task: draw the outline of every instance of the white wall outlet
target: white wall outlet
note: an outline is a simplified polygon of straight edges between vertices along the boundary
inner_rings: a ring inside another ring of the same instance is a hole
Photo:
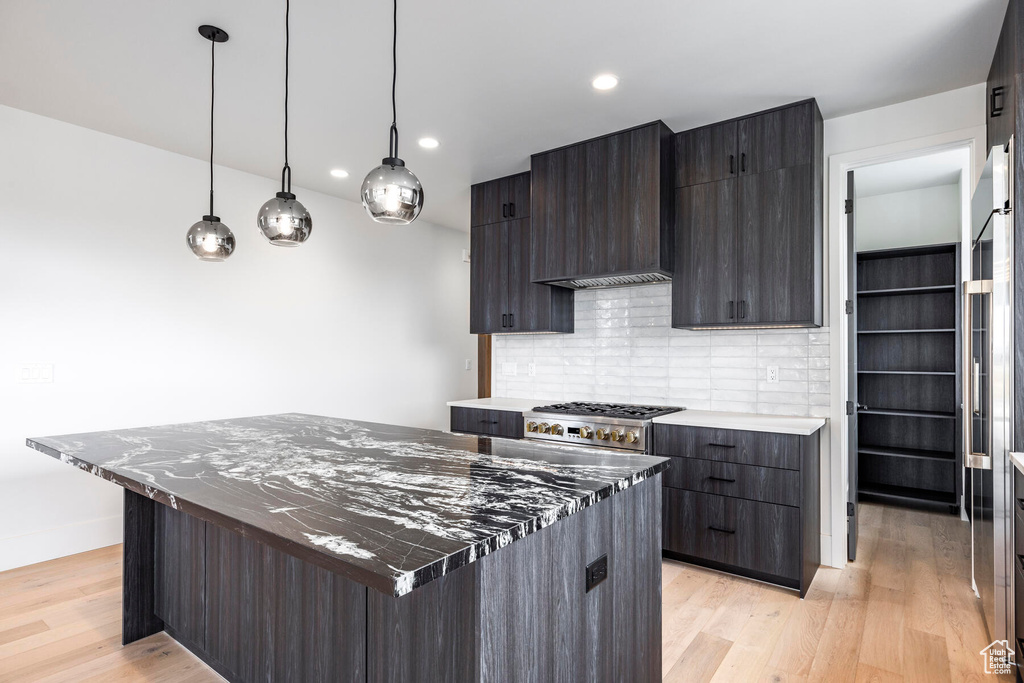
[[[517,364],[513,362],[503,362],[502,365],[502,374],[508,376],[513,376],[517,375]]]
[[[465,359],[465,365],[464,369],[469,372],[472,368],[472,363],[471,359]]]
[[[465,263],[470,263],[471,261],[470,251],[467,249],[462,249],[462,261]]]
[[[774,384],[779,382],[779,366],[767,366],[766,375],[766,381],[770,384]]]
[[[532,377],[536,376],[536,364],[532,362],[528,364],[528,376]]]
[[[22,384],[49,383],[53,382],[53,363],[22,363],[18,365],[16,372],[16,381]]]

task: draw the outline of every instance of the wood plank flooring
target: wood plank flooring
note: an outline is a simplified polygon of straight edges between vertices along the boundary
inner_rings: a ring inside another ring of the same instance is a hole
[[[821,568],[803,602],[790,591],[672,561],[663,562],[663,676],[666,681],[879,682],[999,681],[984,674],[979,650],[988,644],[984,623],[970,585],[970,546],[968,526],[953,516],[862,503],[859,559],[842,570]],[[120,644],[120,596],[121,546],[111,547],[0,573],[0,683],[85,681],[106,683],[130,681],[199,683],[224,680],[163,632],[122,648]]]

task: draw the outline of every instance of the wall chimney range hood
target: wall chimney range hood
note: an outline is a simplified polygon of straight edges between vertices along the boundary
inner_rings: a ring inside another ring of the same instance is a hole
[[[604,288],[670,281],[673,271],[674,146],[672,132],[661,120],[648,124],[531,156],[531,219],[530,272],[532,282],[576,289]]]

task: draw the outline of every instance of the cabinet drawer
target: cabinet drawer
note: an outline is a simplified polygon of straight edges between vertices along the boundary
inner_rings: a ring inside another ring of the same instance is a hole
[[[675,456],[796,470],[800,469],[801,453],[801,437],[794,435],[657,424],[655,428],[654,452],[660,456]]]
[[[663,545],[666,550],[755,572],[793,580],[800,579],[800,510],[796,508],[665,487],[663,491]]]
[[[800,472],[793,470],[771,468],[691,458],[673,457],[671,467],[665,472],[664,485],[694,491],[791,506],[800,506]]]
[[[450,429],[454,432],[458,432],[510,438],[523,438],[523,426],[522,413],[517,412],[459,407],[452,407]]]

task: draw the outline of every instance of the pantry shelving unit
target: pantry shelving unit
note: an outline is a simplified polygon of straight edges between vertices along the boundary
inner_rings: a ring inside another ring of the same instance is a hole
[[[939,245],[857,253],[858,439],[858,498],[913,506],[946,507],[951,512],[958,513],[962,493],[960,383],[960,289],[959,244]]]

